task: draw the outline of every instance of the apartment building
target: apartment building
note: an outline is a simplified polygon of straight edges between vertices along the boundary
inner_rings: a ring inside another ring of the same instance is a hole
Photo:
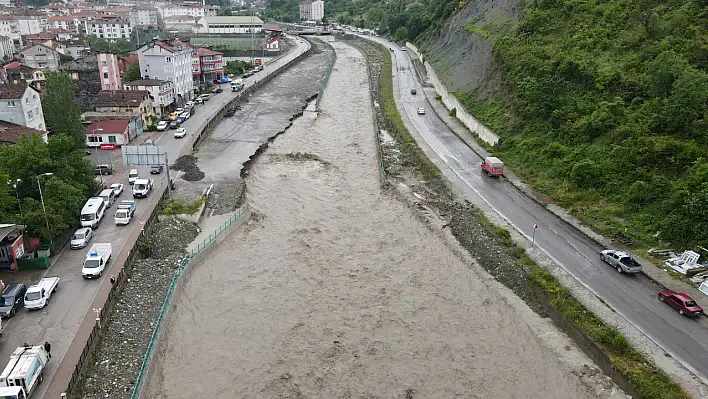
[[[0,85],[0,120],[20,125],[39,130],[46,131],[46,128],[39,92],[33,88],[23,84],[14,84],[10,85]]]
[[[149,92],[152,99],[153,111],[155,115],[161,116],[171,111],[175,108],[174,104],[175,102],[173,85],[172,82],[168,81],[152,79],[145,79],[128,82],[123,84],[123,89],[131,91],[145,91]]]
[[[192,48],[182,43],[172,44],[157,40],[155,40],[144,45],[137,51],[139,59],[140,68],[143,79],[152,79],[172,82],[174,89],[175,102],[177,107],[183,106],[186,101],[190,100],[193,96],[192,63]]]
[[[207,83],[223,77],[223,53],[200,47],[192,50],[192,74],[196,83]]]
[[[122,90],[121,80],[118,61],[118,57],[114,54],[101,53],[97,55],[98,66],[100,74],[101,84],[102,90]]]
[[[169,3],[159,8],[159,11],[163,19],[173,16],[184,15],[188,15],[197,18],[208,16],[216,16],[218,7],[210,5],[197,4],[193,3]]]
[[[95,111],[104,114],[106,117],[121,116],[125,114],[137,116],[139,115],[142,122],[142,126],[147,126],[151,121],[153,114],[153,107],[149,92],[145,91],[110,90],[108,91],[101,91],[98,96],[95,106]]]
[[[324,0],[300,0],[300,6],[299,4],[300,14],[300,19],[303,21],[321,21],[324,17]]]
[[[150,6],[141,5],[132,8],[130,14],[130,18],[132,26],[147,26],[158,27],[158,9],[154,7]]]
[[[5,36],[9,37],[12,41],[14,50],[19,51],[23,46],[23,42],[21,34],[19,27],[19,23],[13,15],[0,15],[0,36]]]
[[[197,27],[197,18],[192,16],[186,15],[178,15],[165,18],[163,20],[166,30],[170,31],[187,32],[195,32]]]
[[[7,36],[0,36],[0,60],[4,61],[8,61],[13,58],[14,50],[14,46],[13,42],[11,38]]]
[[[109,41],[115,41],[121,39],[130,40],[132,32],[132,27],[129,20],[117,18],[117,17],[104,16],[87,22],[86,25],[86,34],[103,38]]]
[[[60,57],[60,52],[41,44],[37,44],[29,47],[21,51],[20,54],[25,64],[33,68],[53,71],[58,69]]]

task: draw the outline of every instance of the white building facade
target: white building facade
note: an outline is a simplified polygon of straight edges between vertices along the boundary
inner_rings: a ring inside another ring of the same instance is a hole
[[[46,131],[46,127],[44,119],[40,95],[36,90],[28,86],[22,85],[0,85],[0,119],[5,121],[39,130]]]
[[[154,7],[150,6],[138,6],[131,9],[130,16],[132,26],[158,26],[158,9]]]
[[[214,16],[201,18],[198,22],[199,25],[198,30],[199,33],[215,34],[245,34],[262,32],[263,26],[263,22],[260,18],[253,16]]]
[[[156,40],[145,45],[137,50],[138,54],[141,73],[144,80],[151,79],[172,82],[176,106],[180,107],[193,98],[192,61],[192,48],[185,46],[173,46],[164,42]]]
[[[151,79],[147,79],[145,80],[140,80],[124,83],[124,90],[141,91],[148,91],[153,100],[152,102],[154,114],[161,116],[174,108],[171,105],[175,102],[173,86],[171,81],[166,81]]]
[[[130,21],[121,19],[95,19],[86,23],[86,34],[103,38],[109,41],[115,41],[119,39],[130,40],[132,32],[132,28]]]
[[[17,51],[23,48],[23,43],[19,26],[18,22],[13,15],[0,15],[0,35],[9,37],[12,40],[14,49]]]

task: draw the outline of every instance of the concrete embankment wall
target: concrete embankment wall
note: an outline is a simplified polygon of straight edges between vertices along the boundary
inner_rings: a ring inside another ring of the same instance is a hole
[[[420,53],[416,46],[411,43],[406,43],[406,47],[415,53],[424,64],[427,74],[437,93],[448,110],[455,109],[456,117],[472,132],[485,142],[491,145],[496,145],[499,140],[499,136],[497,135],[466,111],[464,107],[455,96],[454,94],[450,93],[444,85],[439,79],[436,73],[430,64],[424,59],[424,55]]]
[[[44,397],[59,398],[65,392],[70,397],[76,396],[76,390],[81,386],[85,368],[95,361],[95,352],[101,339],[108,320],[111,316],[113,308],[120,297],[123,288],[132,274],[134,265],[137,255],[136,242],[146,234],[148,229],[157,218],[158,204],[167,198],[167,187],[164,183],[155,188],[155,194],[151,198],[149,206],[153,207],[142,229],[126,239],[126,246],[129,250],[118,255],[110,269],[110,273],[116,278],[113,286],[108,279],[103,282],[90,308],[101,308],[99,318],[105,322],[97,323],[94,313],[87,314],[50,384]],[[199,126],[192,138],[192,146],[186,146],[178,156],[191,154],[199,143],[224,116],[226,109],[246,100],[248,96],[260,88],[276,76],[298,62],[312,52],[311,46],[295,58],[273,71],[267,70],[269,74],[242,91],[220,109],[207,118],[206,122]],[[237,224],[246,219],[245,215],[250,215],[250,211],[246,210],[231,224]],[[213,242],[219,242],[216,238]],[[80,352],[78,348],[83,348]]]

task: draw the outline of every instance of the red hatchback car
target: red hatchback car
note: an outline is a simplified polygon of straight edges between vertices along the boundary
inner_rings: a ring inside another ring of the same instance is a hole
[[[686,294],[677,292],[670,290],[666,290],[658,293],[658,298],[659,300],[668,304],[678,310],[681,315],[696,316],[703,314],[703,310],[695,301],[695,300]]]

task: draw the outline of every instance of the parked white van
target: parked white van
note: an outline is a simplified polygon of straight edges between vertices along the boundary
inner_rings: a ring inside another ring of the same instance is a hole
[[[106,206],[104,199],[99,197],[91,197],[86,203],[82,209],[80,218],[82,227],[87,227],[96,228],[100,222],[103,217],[105,212]]]
[[[113,189],[104,189],[99,195],[99,197],[103,199],[107,208],[110,208],[117,198]]]

